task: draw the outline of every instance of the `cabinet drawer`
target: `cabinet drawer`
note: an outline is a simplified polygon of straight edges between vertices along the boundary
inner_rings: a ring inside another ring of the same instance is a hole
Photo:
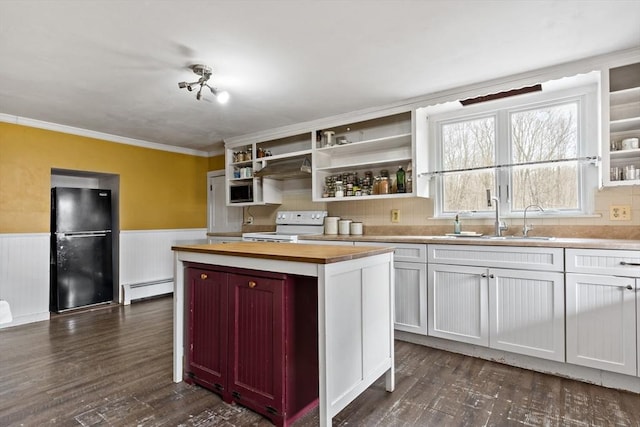
[[[640,277],[640,251],[619,250],[579,249],[566,249],[566,272],[610,275],[634,277]]]
[[[370,246],[393,247],[395,248],[394,253],[394,261],[399,262],[427,263],[427,245],[423,244],[400,243],[380,242],[355,242],[355,246]]]
[[[432,263],[501,268],[552,271],[564,271],[564,266],[563,248],[558,248],[489,246],[457,245],[435,245],[428,245],[428,262]]]

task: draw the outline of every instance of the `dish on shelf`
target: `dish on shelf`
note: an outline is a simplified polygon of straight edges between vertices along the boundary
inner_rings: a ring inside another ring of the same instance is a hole
[[[639,148],[639,138],[635,137],[633,138],[626,138],[621,141],[621,149],[624,150],[635,149]]]

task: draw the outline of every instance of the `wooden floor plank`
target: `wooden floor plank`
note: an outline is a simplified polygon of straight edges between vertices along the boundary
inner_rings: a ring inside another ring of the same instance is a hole
[[[186,426],[271,426],[268,420],[240,406],[226,404],[217,395],[197,386],[172,382],[172,301],[170,297],[145,301],[126,306],[109,306],[87,311],[54,316],[51,320],[0,330],[0,426],[132,426],[153,427]],[[396,388],[394,393],[386,392],[382,378],[333,418],[335,426],[540,426],[588,426],[603,425],[640,426],[640,395],[601,387],[399,341],[395,344]],[[295,427],[309,427],[318,425],[317,408],[295,423]]]

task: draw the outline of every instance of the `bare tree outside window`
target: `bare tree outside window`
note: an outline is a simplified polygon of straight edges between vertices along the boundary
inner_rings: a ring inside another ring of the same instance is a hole
[[[578,105],[574,102],[565,104],[513,113],[510,117],[511,127],[511,162],[515,164],[522,163],[578,158],[578,128],[577,123]],[[548,208],[563,209],[577,209],[579,205],[578,183],[579,177],[579,169],[577,161],[553,163],[538,166],[514,167],[512,173],[512,210],[524,210],[529,204],[537,204]]]
[[[452,170],[472,168],[495,165],[495,118],[491,116],[473,120],[444,124],[442,128],[442,142],[443,170]],[[466,210],[472,210],[479,211],[487,209],[485,196],[487,188],[493,188],[495,180],[495,171],[492,169],[454,173],[443,175],[444,194],[443,211],[448,212],[456,212]]]
[[[497,165],[497,150],[508,150],[510,154],[509,163],[513,165],[532,162],[550,162],[536,165],[515,166],[508,168],[509,181],[510,211],[521,211],[533,203],[548,208],[573,210],[579,208],[579,166],[577,161],[554,162],[578,157],[578,125],[577,121],[579,105],[575,100],[566,103],[513,112],[503,116],[495,115],[467,120],[443,123],[441,127],[442,165],[444,171],[478,168]],[[443,187],[443,200],[442,211],[452,213],[463,211],[488,211],[486,199],[486,188],[495,191],[496,169],[492,169],[447,173],[441,176]],[[508,117],[510,134],[501,136],[496,131],[497,117]]]

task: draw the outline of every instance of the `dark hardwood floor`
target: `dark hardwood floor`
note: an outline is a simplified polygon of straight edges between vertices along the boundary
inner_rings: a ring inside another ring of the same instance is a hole
[[[0,330],[0,426],[271,426],[269,421],[240,406],[226,404],[215,394],[196,386],[172,383],[172,298],[166,297],[137,303],[130,306],[117,306],[58,316],[46,321]],[[545,426],[640,426],[640,395],[600,387],[398,341],[396,345],[396,391],[387,394],[381,379],[333,419],[335,426],[506,426],[510,425]],[[317,409],[293,425],[297,426],[317,426]]]

